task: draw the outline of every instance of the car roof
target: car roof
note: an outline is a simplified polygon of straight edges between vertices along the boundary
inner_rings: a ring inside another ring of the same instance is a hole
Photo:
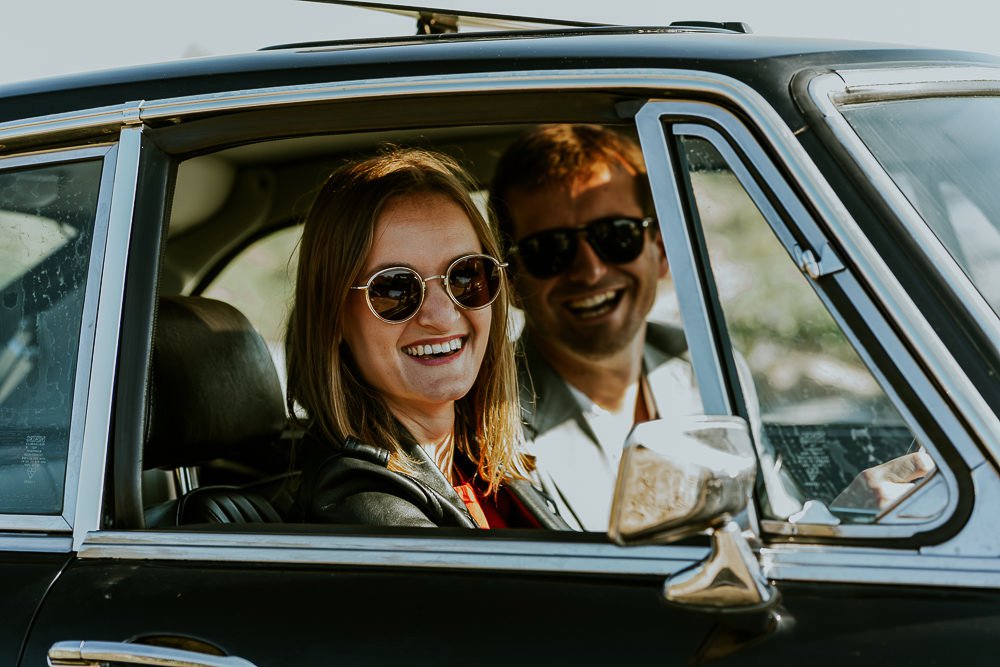
[[[19,82],[0,86],[0,122],[114,105],[130,101],[174,98],[225,91],[263,88],[323,82],[499,71],[630,68],[669,68],[702,70],[732,75],[757,88],[764,96],[785,95],[790,77],[806,66],[832,67],[861,63],[955,63],[1000,65],[1000,58],[991,55],[852,41],[772,37],[721,31],[670,28],[636,28],[600,27],[502,33],[468,33],[299,45],[234,55],[197,58]]]

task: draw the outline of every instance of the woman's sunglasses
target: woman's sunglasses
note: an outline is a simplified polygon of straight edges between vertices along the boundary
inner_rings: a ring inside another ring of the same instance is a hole
[[[393,324],[406,322],[418,312],[424,300],[427,282],[434,279],[442,279],[447,294],[454,303],[463,309],[476,310],[490,305],[499,295],[503,270],[507,265],[487,255],[474,254],[455,258],[444,274],[423,278],[413,269],[403,266],[386,268],[375,273],[362,286],[351,286],[351,290],[365,290],[367,303],[372,313],[381,320]]]
[[[597,220],[579,228],[560,228],[543,231],[526,237],[513,247],[512,252],[518,256],[525,269],[536,278],[545,279],[554,277],[568,271],[577,253],[579,236],[584,236],[599,258],[608,263],[619,264],[631,262],[640,255],[644,247],[645,231],[653,221],[652,217],[640,219],[621,217],[610,217]]]

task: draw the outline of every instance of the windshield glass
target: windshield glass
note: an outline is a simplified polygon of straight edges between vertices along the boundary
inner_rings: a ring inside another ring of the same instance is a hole
[[[952,97],[871,103],[843,109],[844,116],[975,285],[995,312],[1000,313],[1000,144],[1000,97]]]

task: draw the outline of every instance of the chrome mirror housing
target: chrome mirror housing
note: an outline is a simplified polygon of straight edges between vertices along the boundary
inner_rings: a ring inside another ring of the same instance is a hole
[[[609,537],[619,544],[666,543],[706,531],[712,539],[711,552],[707,559],[693,568],[672,576],[665,584],[665,595],[671,602],[712,608],[754,606],[769,603],[774,594],[733,516],[745,510],[752,494],[757,464],[747,422],[737,417],[695,415],[668,420],[657,420],[637,425],[628,440],[622,454],[609,523]]]

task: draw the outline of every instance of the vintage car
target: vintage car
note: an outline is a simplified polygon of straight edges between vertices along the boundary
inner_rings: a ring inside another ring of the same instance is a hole
[[[758,37],[741,24],[686,23],[662,27],[569,26],[487,33],[440,33],[441,17],[423,15],[424,36],[302,45],[0,86],[0,555],[0,665],[133,665],[530,664],[995,664],[1000,648],[1000,154],[1000,60],[992,56],[875,44]],[[652,317],[683,324],[705,414],[681,424],[654,422],[635,430],[622,467],[610,531],[397,529],[297,523],[284,514],[298,471],[282,390],[282,342],[301,222],[316,189],[334,166],[388,144],[434,147],[459,159],[485,188],[503,147],[530,127],[556,121],[614,126],[641,143],[671,269]],[[841,494],[863,470],[919,449],[936,467],[885,504],[846,503]],[[636,487],[679,478],[694,491],[681,507]],[[743,462],[725,471],[701,458],[714,445]],[[737,365],[749,366],[759,406],[749,409]],[[630,463],[641,459],[654,476],[643,478]]]

